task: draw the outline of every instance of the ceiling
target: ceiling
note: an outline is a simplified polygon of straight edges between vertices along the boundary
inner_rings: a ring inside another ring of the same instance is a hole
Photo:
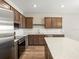
[[[79,0],[10,0],[15,3],[15,5],[22,9],[24,12],[24,13],[27,12],[31,12],[29,13],[34,12],[32,13],[37,12],[57,12],[61,13],[59,12],[72,13],[79,13]],[[35,3],[37,6],[35,9],[33,6]],[[64,5],[63,9],[62,7],[61,9],[61,5]]]

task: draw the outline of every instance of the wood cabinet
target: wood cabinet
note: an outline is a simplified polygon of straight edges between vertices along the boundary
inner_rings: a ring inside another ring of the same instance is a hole
[[[44,39],[45,35],[39,35],[39,44],[41,45],[45,45],[45,40]]]
[[[11,6],[3,0],[0,0],[0,8],[2,8],[10,10],[10,8]]]
[[[26,17],[25,22],[25,27],[28,28],[32,28],[33,26],[33,17]]]
[[[17,11],[12,7],[9,9],[12,10],[14,14],[14,27],[19,27],[20,19],[20,13]]]
[[[20,28],[25,28],[25,17],[22,15],[20,15]]]
[[[14,22],[16,23],[20,23],[20,13],[19,12],[15,10],[15,17]]]
[[[51,53],[46,43],[45,44],[45,59],[54,59],[52,55],[51,54]]]
[[[14,27],[17,28],[21,27],[21,14],[12,7],[9,9],[12,10],[14,13]]]
[[[23,24],[22,28],[25,28],[25,17],[23,16],[22,24]]]
[[[3,0],[0,0],[0,5],[5,3],[4,2]]]
[[[37,35],[33,35],[33,44],[35,45],[39,45],[39,36]]]
[[[52,18],[50,17],[45,17],[45,28],[51,28],[52,26]]]
[[[62,17],[52,17],[52,24],[53,28],[62,28]]]
[[[31,35],[28,35],[28,45],[34,45],[34,42],[33,37],[35,36]]]
[[[11,6],[11,9],[14,13],[14,26],[18,28],[25,28],[25,16],[24,16],[17,11],[12,7]]]
[[[44,39],[44,35],[28,35],[28,44],[31,45],[44,45],[45,43]]]
[[[0,3],[4,2],[2,1],[4,0],[0,0]]]
[[[23,24],[22,19],[23,21],[23,17],[20,13],[20,28],[22,28]]]
[[[45,28],[62,28],[62,17],[46,17],[44,18],[45,20]]]

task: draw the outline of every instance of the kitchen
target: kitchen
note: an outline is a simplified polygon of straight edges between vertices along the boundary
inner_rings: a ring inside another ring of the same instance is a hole
[[[77,31],[79,31],[78,26],[79,25],[78,21],[79,18],[78,3],[79,5],[78,0],[73,1],[71,0],[66,0],[62,1],[58,0],[58,1],[53,0],[47,1],[49,0],[44,1],[36,0],[32,1],[34,0],[28,1],[30,0],[25,1],[27,0],[20,1],[12,0],[0,0],[0,7],[3,9],[0,9],[7,12],[2,12],[1,10],[1,14],[0,17],[5,17],[5,16],[10,17],[11,15],[12,23],[12,34],[8,36],[15,36],[14,37],[14,38],[12,37],[12,41],[10,42],[13,42],[7,45],[11,45],[10,48],[12,49],[8,50],[5,47],[4,51],[6,50],[11,52],[7,52],[5,53],[9,55],[7,56],[6,54],[5,58],[4,58],[0,56],[0,57],[0,59],[79,59],[78,54],[79,56],[79,45],[78,47],[79,41],[78,43],[79,39],[79,35],[78,37],[79,32]],[[3,53],[4,52],[0,52],[0,55]],[[0,37],[1,39],[2,37],[2,33]],[[3,35],[6,36],[6,35],[7,34]],[[5,11],[8,10],[10,11]],[[3,56],[5,55],[4,53]],[[2,14],[3,16],[1,16]],[[0,51],[2,51],[1,49]]]

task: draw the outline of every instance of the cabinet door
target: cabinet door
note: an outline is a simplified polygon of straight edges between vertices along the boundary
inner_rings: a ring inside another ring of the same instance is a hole
[[[45,43],[44,39],[44,35],[39,35],[39,45],[44,45]]]
[[[4,0],[0,0],[0,5],[3,1]]]
[[[34,39],[33,41],[34,37],[33,35],[28,35],[28,45],[34,45]]]
[[[57,28],[57,26],[56,17],[52,17],[52,28]]]
[[[54,59],[53,56],[52,56],[50,51],[46,43],[45,45],[45,59]]]
[[[21,22],[20,21],[20,16],[19,12],[15,10],[15,18],[14,22],[17,23]]]
[[[57,17],[56,20],[56,25],[57,23],[56,27],[58,28],[62,28],[62,17]]]
[[[55,28],[62,28],[62,17],[52,17],[52,27]]]
[[[24,16],[20,14],[20,28],[25,28],[25,17]]]
[[[34,35],[34,40],[33,38],[34,42],[34,45],[39,45],[39,36],[38,35]]]
[[[10,5],[5,2],[4,0],[0,0],[0,7],[6,9],[10,10]]]
[[[24,29],[25,27],[25,17],[23,15],[22,26]]]
[[[25,22],[26,26],[25,24],[26,28],[32,28],[33,26],[33,17],[26,17],[26,24]]]
[[[45,28],[52,28],[52,22],[51,17],[45,17]]]
[[[23,21],[22,23],[23,17],[20,13],[20,28],[22,28],[23,24],[22,25]]]

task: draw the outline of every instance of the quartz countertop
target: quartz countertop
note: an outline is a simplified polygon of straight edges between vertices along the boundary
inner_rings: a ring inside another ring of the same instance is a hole
[[[20,41],[19,40],[25,36],[25,35],[23,36],[16,36],[16,40],[15,38],[14,42]],[[26,36],[27,36],[28,35],[26,35]]]
[[[45,37],[46,42],[49,49],[54,59],[79,59],[79,41],[73,40],[68,38],[62,37],[54,37],[56,38],[52,37]]]

